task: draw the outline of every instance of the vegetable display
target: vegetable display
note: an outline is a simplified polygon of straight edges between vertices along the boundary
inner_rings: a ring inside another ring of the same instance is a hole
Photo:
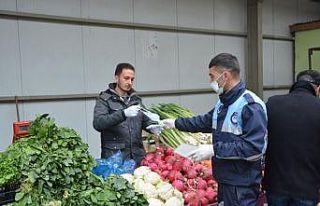
[[[106,181],[90,172],[96,163],[88,151],[88,145],[82,142],[81,138],[77,132],[70,128],[58,127],[53,120],[46,115],[42,115],[34,120],[29,130],[30,137],[20,139],[15,143],[7,148],[1,155],[0,163],[1,167],[7,167],[3,164],[6,160],[10,164],[11,159],[17,167],[20,174],[10,181],[14,182],[19,181],[21,185],[15,197],[15,202],[9,205],[19,206],[26,205],[44,205],[48,206],[69,205],[67,206],[78,205],[80,206],[85,205],[140,205],[148,205],[147,201],[144,196],[134,191],[134,189],[124,178],[117,176],[110,176]],[[0,179],[5,180],[10,179],[7,173],[0,173]],[[11,158],[9,161],[4,157]]]
[[[144,194],[147,199],[150,206],[184,206],[184,201],[182,193],[174,188],[171,184],[162,180],[159,174],[152,172],[150,168],[145,166],[141,166],[134,171],[134,175],[128,174],[124,174],[123,177],[133,184],[135,188],[139,193]]]
[[[160,175],[163,180],[167,180],[172,183],[173,187],[182,192],[184,197],[185,203],[191,206],[197,206],[199,205],[204,206],[217,201],[217,182],[213,178],[212,173],[212,169],[208,168],[203,165],[199,163],[193,163],[192,161],[177,154],[170,148],[164,148],[160,147],[153,153],[148,153],[144,159],[141,164],[149,167],[153,171]]]
[[[160,140],[166,145],[172,148],[176,148],[178,146],[182,144],[190,144],[194,145],[205,144],[210,144],[211,142],[211,134],[182,132],[176,129],[166,129],[164,130],[163,130],[160,136]],[[170,103],[168,104],[160,104],[156,106],[151,107],[150,110],[151,111],[159,115],[161,119],[165,119],[169,118],[171,119],[175,119],[180,117],[187,118],[194,116],[194,114],[188,109],[182,107],[176,104]]]

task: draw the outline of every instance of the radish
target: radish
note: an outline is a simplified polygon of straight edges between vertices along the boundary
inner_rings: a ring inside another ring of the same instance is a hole
[[[153,171],[157,170],[158,166],[158,165],[154,163],[151,163],[147,166],[149,166],[149,168]]]
[[[194,167],[195,170],[199,172],[201,172],[203,170],[204,166],[201,164],[196,164]]]
[[[171,171],[173,168],[172,164],[168,163],[165,164],[167,170]]]
[[[190,179],[196,178],[197,174],[197,173],[195,169],[191,169],[187,171],[187,177]]]
[[[173,168],[173,169],[178,171],[182,170],[183,166],[183,163],[180,161],[176,161],[175,163],[174,161]]]
[[[175,153],[174,152],[172,148],[167,148],[165,151],[165,155],[167,156],[171,156]]]
[[[217,192],[215,192],[213,188],[209,187],[210,188],[207,188],[205,196],[209,201],[210,203],[214,202],[216,197],[217,197]]]
[[[198,182],[197,185],[197,189],[201,189],[206,190],[207,188],[207,182],[204,180],[200,178],[198,178],[197,181]]]
[[[191,202],[192,201],[197,199],[197,194],[194,192],[188,192],[184,194],[184,197],[185,201],[187,204]]]
[[[201,204],[201,206],[207,206],[209,204],[209,200],[207,198],[203,197],[204,198],[200,198]]]
[[[212,179],[213,175],[212,177],[212,169],[204,168],[203,171],[203,176],[202,174],[203,179],[208,180]]]
[[[153,153],[150,153],[146,154],[146,155],[144,159],[148,162],[149,162],[153,160],[155,155]]]
[[[197,191],[197,195],[200,199],[205,197],[206,195],[206,191],[202,189],[200,189]]]
[[[212,179],[208,180],[207,183],[208,187],[215,187],[213,186],[217,183]]]
[[[166,156],[164,160],[165,160],[165,162],[169,164],[173,164],[176,160],[176,158],[172,156]]]
[[[166,178],[168,176],[169,172],[168,170],[165,170],[161,172],[161,177]]]
[[[176,171],[175,170],[171,170],[168,175],[167,178],[170,182],[173,182],[176,178]]]
[[[178,180],[176,180],[172,183],[173,187],[177,189],[181,192],[182,192],[186,189],[185,188],[183,181],[176,179]]]

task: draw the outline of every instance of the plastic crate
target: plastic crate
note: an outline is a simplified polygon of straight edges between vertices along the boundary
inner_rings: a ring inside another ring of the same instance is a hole
[[[14,202],[16,193],[16,190],[20,187],[20,183],[14,183],[7,185],[0,188],[0,206],[3,205]]]

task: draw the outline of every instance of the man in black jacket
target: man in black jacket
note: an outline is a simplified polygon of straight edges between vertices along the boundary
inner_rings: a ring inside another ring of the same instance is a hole
[[[111,83],[106,91],[101,92],[96,101],[93,124],[94,128],[101,133],[101,158],[106,158],[111,156],[120,150],[122,153],[124,159],[134,159],[137,164],[139,165],[145,154],[142,139],[142,129],[145,129],[153,133],[158,134],[160,133],[162,129],[155,120],[153,121],[141,111],[141,106],[143,106],[141,98],[137,95],[133,89],[133,84],[135,76],[135,70],[133,66],[127,63],[121,63],[117,65],[115,72],[115,83]]]
[[[266,155],[266,166],[265,171],[264,186],[267,192],[268,206],[291,206],[295,205],[308,206],[315,206],[319,195],[320,185],[320,84],[320,73],[314,70],[307,70],[298,74],[297,81],[291,88],[289,94],[273,96],[267,102],[269,140]]]

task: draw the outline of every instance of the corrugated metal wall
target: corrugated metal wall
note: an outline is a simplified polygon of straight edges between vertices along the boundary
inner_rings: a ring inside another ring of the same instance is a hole
[[[31,95],[51,95],[97,93],[105,88],[108,82],[112,81],[115,65],[120,62],[131,62],[137,68],[135,88],[139,91],[148,91],[208,88],[207,66],[210,59],[219,52],[230,52],[238,56],[243,70],[246,64],[246,38],[217,35],[195,34],[165,31],[152,31],[44,22],[0,18],[0,96]],[[74,0],[0,0],[0,10],[7,10],[40,14],[118,21],[134,23],[143,23],[159,25],[246,32],[246,1],[238,0]],[[74,101],[60,101],[34,102],[20,104],[21,119],[33,119],[36,113],[51,113],[60,124],[76,129],[90,146],[90,150],[94,156],[98,157],[100,152],[100,136],[92,127],[93,100],[76,100]],[[288,25],[297,22],[319,18],[319,5],[306,0],[264,0],[263,16],[263,34],[286,36],[290,37]],[[292,69],[293,65],[292,42],[275,40],[264,40],[264,86],[288,85],[292,83]],[[196,95],[144,98],[144,102],[148,105],[161,102],[175,102],[190,108],[197,113],[203,113],[209,110],[216,100],[214,94],[200,94]],[[11,125],[16,119],[15,104],[0,103],[0,151],[10,144],[12,132]],[[269,96],[273,92],[267,91],[264,96]]]

